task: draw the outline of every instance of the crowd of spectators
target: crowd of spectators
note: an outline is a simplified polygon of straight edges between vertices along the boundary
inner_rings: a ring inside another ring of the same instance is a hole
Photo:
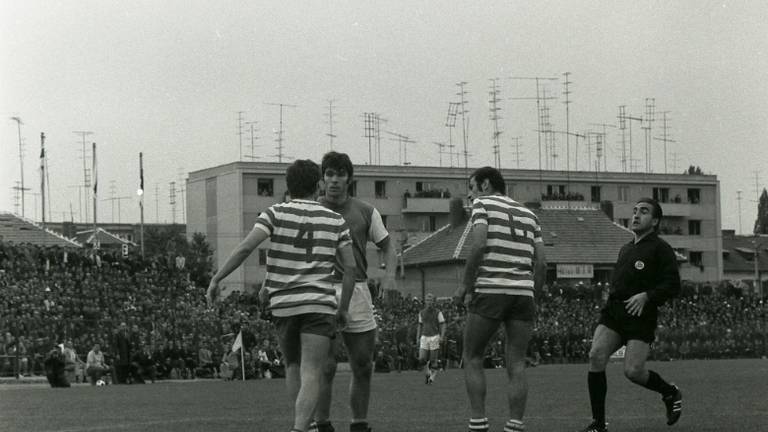
[[[62,343],[70,381],[86,380],[85,357],[99,343],[116,382],[138,382],[168,378],[219,377],[223,379],[274,378],[284,375],[274,327],[264,317],[256,294],[232,293],[216,309],[209,309],[204,298],[205,287],[195,286],[187,270],[171,255],[149,259],[102,252],[97,255],[90,251],[0,242],[0,376],[43,374],[45,355],[54,347]],[[656,359],[766,357],[766,347],[766,304],[756,296],[745,294],[726,283],[697,285],[686,283],[681,297],[672,301],[662,315],[652,356]],[[529,352],[530,364],[586,362],[595,322],[607,292],[606,285],[548,285],[538,299],[538,319]],[[375,368],[381,372],[417,369],[416,325],[417,313],[423,306],[422,300],[391,291],[382,295],[374,294],[380,330]],[[446,300],[438,303],[448,323],[442,363],[445,367],[459,366],[465,311]],[[504,349],[500,335],[487,349],[487,367],[503,365]],[[242,331],[243,352],[231,352],[234,338]],[[339,360],[343,361],[346,353],[340,352]]]

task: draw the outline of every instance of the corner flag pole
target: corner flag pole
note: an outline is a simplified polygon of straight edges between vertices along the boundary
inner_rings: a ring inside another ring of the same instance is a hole
[[[241,353],[241,361],[242,377],[243,381],[245,381],[245,377],[244,358],[244,346],[242,346],[240,347]]]

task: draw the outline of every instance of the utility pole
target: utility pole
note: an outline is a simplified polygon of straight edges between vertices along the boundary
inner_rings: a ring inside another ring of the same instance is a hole
[[[21,117],[15,116],[10,118],[17,123],[18,137],[19,150],[20,172],[20,185],[17,185],[15,190],[20,191],[21,203],[21,214],[23,218],[25,215],[25,191],[30,190],[25,187],[24,178],[24,169],[23,146],[20,129],[22,122]]]
[[[45,184],[46,177],[45,162],[45,133],[41,132],[40,136],[41,142],[40,165],[40,186],[41,190],[42,218],[42,227],[45,231],[46,219],[46,210],[45,201],[46,197]]]
[[[742,191],[740,188],[737,192],[738,213],[739,219],[739,228],[738,232],[740,236],[742,233],[742,221],[741,204],[742,198],[741,193],[742,195]]]
[[[333,152],[333,141],[336,136],[333,131],[334,124],[333,109],[334,108],[333,104],[335,100],[332,99],[327,100],[328,104],[328,111],[327,115],[329,128],[329,132],[325,135],[329,137],[329,150]]]
[[[497,113],[501,110],[498,106],[500,91],[497,82],[500,78],[493,78],[489,80],[492,82],[489,94],[489,117],[493,124],[493,133],[492,137],[493,143],[494,163],[496,168],[500,170],[501,168],[500,136],[502,132],[499,130],[498,121],[501,117]]]
[[[283,136],[284,132],[283,125],[283,111],[284,107],[295,108],[297,107],[297,105],[293,105],[281,103],[266,103],[266,105],[277,106],[279,107],[279,128],[277,132],[277,140],[276,138],[278,154],[275,156],[278,158],[278,162],[281,163],[284,156],[283,151],[283,142],[284,138]]]

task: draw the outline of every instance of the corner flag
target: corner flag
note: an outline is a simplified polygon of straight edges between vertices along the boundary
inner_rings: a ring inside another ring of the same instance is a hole
[[[231,352],[236,352],[238,349],[243,347],[242,338],[242,329],[238,334],[232,346]]]

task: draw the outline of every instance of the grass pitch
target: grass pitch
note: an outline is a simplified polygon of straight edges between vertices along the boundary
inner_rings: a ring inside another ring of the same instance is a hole
[[[161,382],[156,384],[100,387],[78,386],[67,389],[54,389],[41,385],[0,385],[0,431],[88,432],[117,431],[193,432],[200,431],[232,432],[236,431],[283,432],[289,430],[292,422],[292,408],[287,399],[283,380],[256,380],[243,382],[200,381],[192,382]],[[621,363],[609,364],[607,409],[610,431],[768,431],[768,360],[723,360],[649,363],[650,368],[681,387],[684,395],[683,414],[679,423],[671,427],[666,426],[663,406],[658,395],[628,382],[623,376]],[[394,431],[424,432],[429,431],[465,431],[468,412],[462,370],[450,370],[439,375],[435,385],[425,385],[421,374],[416,372],[380,374],[374,376],[370,415],[371,426],[375,432]],[[529,396],[525,421],[529,431],[573,431],[587,424],[591,418],[586,385],[586,365],[549,365],[528,369]],[[488,386],[487,409],[492,431],[501,431],[507,414],[504,390],[506,378],[504,370],[486,370]],[[333,419],[337,432],[347,431],[350,414],[347,401],[349,374],[338,374],[334,388]]]

